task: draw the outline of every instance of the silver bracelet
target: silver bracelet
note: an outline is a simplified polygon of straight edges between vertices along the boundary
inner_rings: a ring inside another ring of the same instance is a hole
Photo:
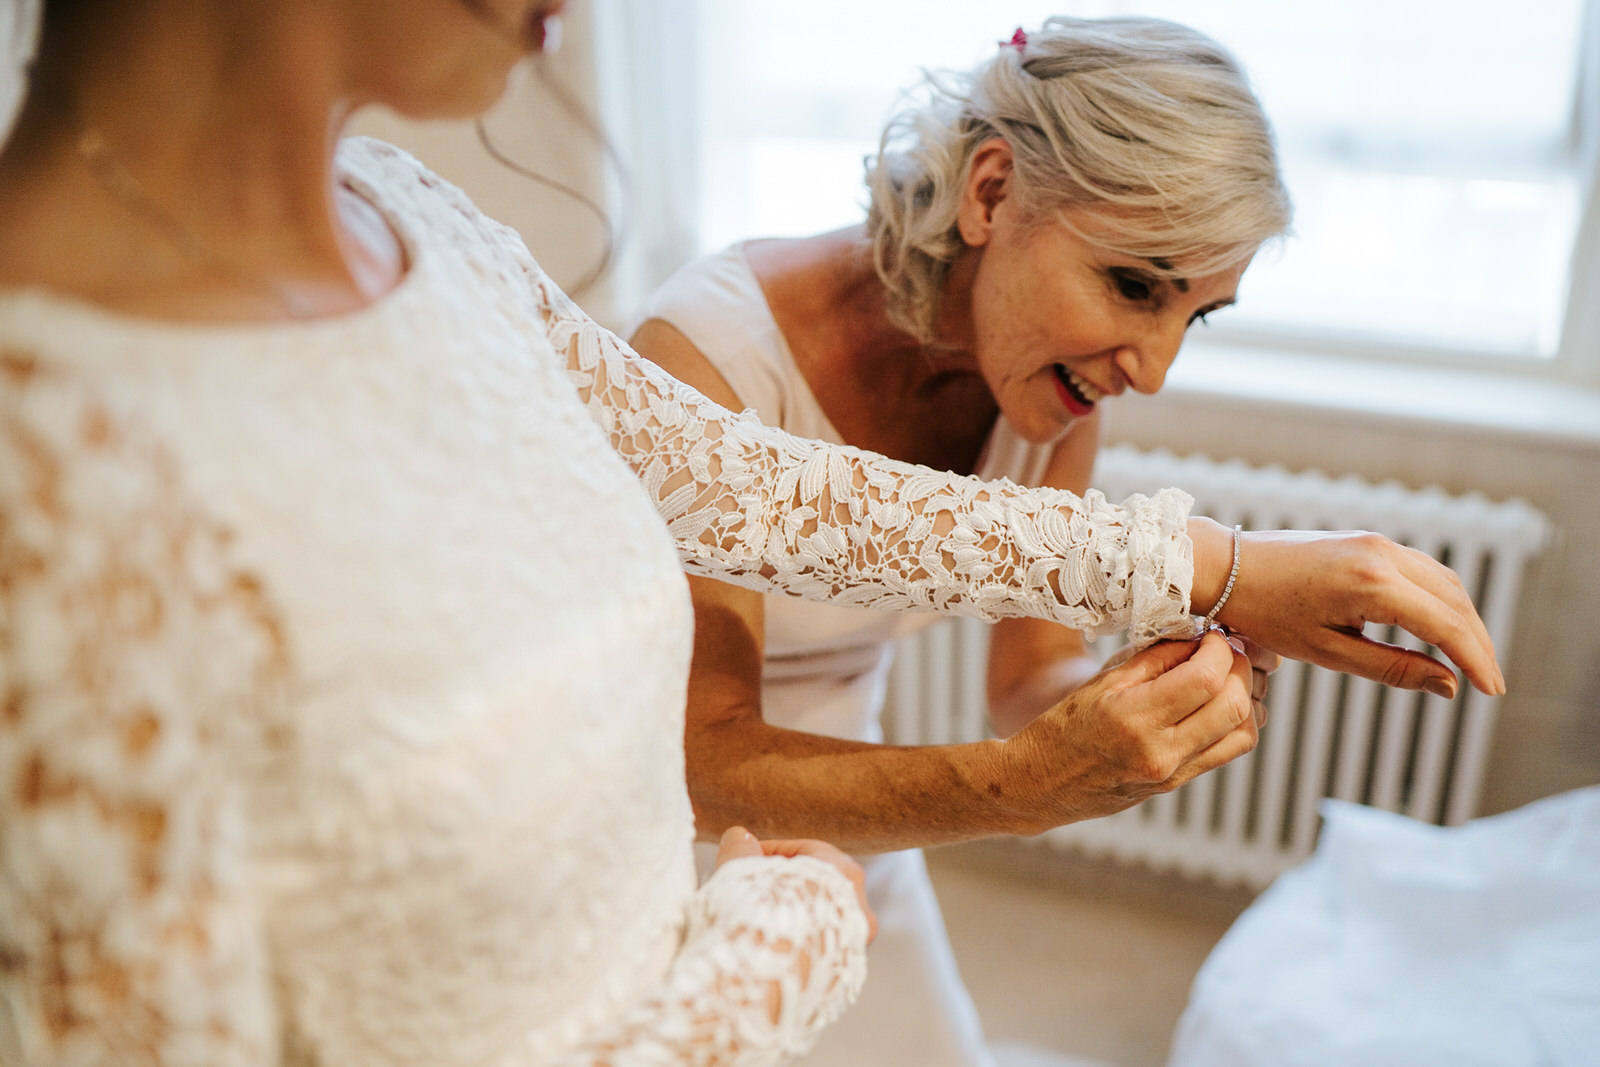
[[[1233,553],[1231,569],[1224,589],[1220,597],[1204,617],[1204,623],[1209,626],[1228,601],[1235,584],[1240,566],[1242,534],[1242,526],[1237,524],[1233,527],[1232,538]]]

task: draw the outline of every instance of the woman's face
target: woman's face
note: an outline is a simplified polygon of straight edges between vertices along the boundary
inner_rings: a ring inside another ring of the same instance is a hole
[[[977,255],[961,339],[1008,420],[1028,440],[1042,444],[1057,439],[1075,419],[1088,415],[1102,398],[1129,390],[1152,394],[1160,388],[1189,327],[1210,312],[1232,303],[1248,261],[1204,277],[1165,279],[1150,261],[1104,250],[1054,218],[1029,223],[1020,217],[1013,197],[994,205],[993,225]],[[1078,230],[1093,234],[1094,215],[1081,210],[1067,216]]]
[[[465,117],[482,113],[502,95],[512,66],[529,55],[553,50],[559,42],[560,17],[567,0],[410,0],[402,4],[389,0],[347,0],[345,7],[358,52],[363,95],[412,118]]]

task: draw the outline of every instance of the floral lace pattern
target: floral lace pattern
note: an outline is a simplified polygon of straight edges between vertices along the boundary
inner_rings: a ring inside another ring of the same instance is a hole
[[[798,438],[760,423],[753,414],[728,412],[642,358],[591,320],[546,279],[536,280],[553,345],[567,356],[572,379],[618,453],[635,468],[672,532],[687,570],[745,586],[848,606],[898,610],[918,609],[980,617],[1033,616],[1095,634],[1127,629],[1135,645],[1197,632],[1187,610],[1194,563],[1185,524],[1193,498],[1175,488],[1112,505],[1095,489],[1080,497],[1065,490],[1028,488],[929,470],[846,447]]]
[[[254,577],[226,563],[227,536],[200,519],[175,490],[169,456],[118,425],[93,403],[78,405],[57,391],[31,356],[0,351],[0,737],[0,1063],[91,1063],[231,1065],[269,1063],[276,1043],[265,1009],[269,997],[252,900],[241,884],[244,860],[242,795],[225,755],[245,740],[253,749],[271,747],[267,735],[238,736],[270,703],[283,675],[281,635]],[[18,400],[30,391],[75,417],[47,422],[23,418]]]
[[[713,1067],[720,1064],[780,1064],[809,1050],[820,1031],[854,1000],[865,977],[866,922],[850,883],[832,866],[807,856],[786,862],[777,878],[770,860],[749,858],[728,861],[699,890],[691,907],[687,937],[663,989],[630,1009],[612,1031],[565,1062],[567,1067]]]

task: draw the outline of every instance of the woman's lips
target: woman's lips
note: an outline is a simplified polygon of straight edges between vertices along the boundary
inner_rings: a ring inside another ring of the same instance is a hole
[[[1100,396],[1099,391],[1092,386],[1078,378],[1060,364],[1054,364],[1053,368],[1058,396],[1069,412],[1076,417],[1086,416],[1091,412]]]

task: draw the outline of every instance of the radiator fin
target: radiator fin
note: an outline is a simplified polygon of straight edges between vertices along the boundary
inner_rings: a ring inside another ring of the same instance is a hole
[[[1257,888],[1309,855],[1316,843],[1318,798],[1331,795],[1450,826],[1474,815],[1495,714],[1495,701],[1464,685],[1455,699],[1388,689],[1368,681],[1288,661],[1273,677],[1268,699],[1269,721],[1255,752],[1183,787],[1111,817],[1054,829],[1042,837],[1053,844]],[[1342,478],[1119,447],[1102,451],[1094,484],[1114,500],[1176,484],[1196,496],[1196,513],[1248,528],[1368,529],[1426,552],[1456,569],[1482,614],[1503,662],[1510,653],[1512,621],[1524,566],[1550,539],[1545,517],[1522,501],[1492,502],[1483,497]],[[989,628],[980,622],[953,619],[901,643],[891,681],[887,722],[891,740],[907,745],[976,741],[988,735],[983,697]],[[1426,647],[1406,633],[1371,633],[1418,650]],[[1108,654],[1116,645],[1102,639],[1096,649]]]

